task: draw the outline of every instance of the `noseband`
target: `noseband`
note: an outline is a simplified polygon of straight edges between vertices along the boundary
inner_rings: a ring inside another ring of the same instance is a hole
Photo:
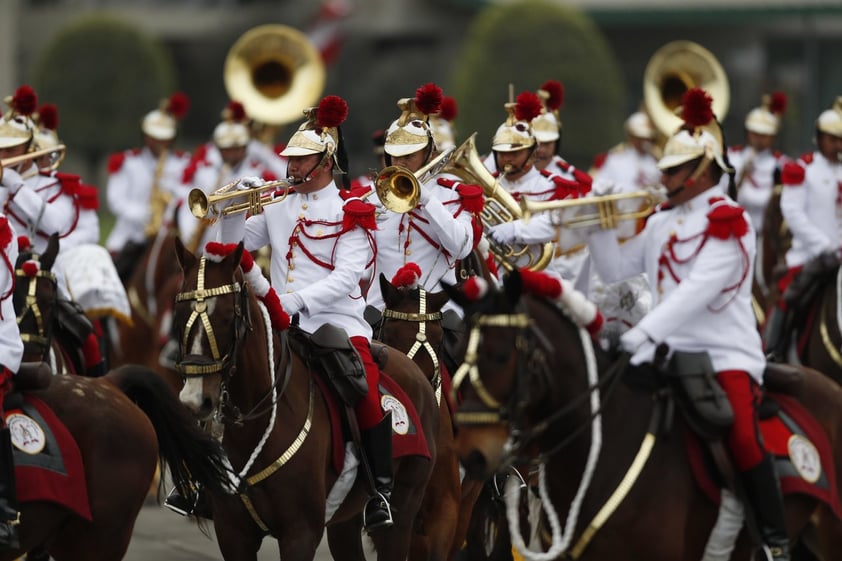
[[[37,297],[38,278],[46,278],[52,283],[54,290],[53,302],[56,301],[57,280],[55,275],[52,271],[39,269],[35,274],[31,276],[22,269],[15,269],[15,275],[17,279],[29,279],[24,306],[16,321],[19,327],[28,315],[32,315],[35,321],[36,327],[36,333],[28,333],[21,331],[20,335],[28,352],[36,353],[43,357],[47,354],[51,345],[51,333],[50,326],[46,325]],[[37,256],[32,256],[30,260],[37,260]]]

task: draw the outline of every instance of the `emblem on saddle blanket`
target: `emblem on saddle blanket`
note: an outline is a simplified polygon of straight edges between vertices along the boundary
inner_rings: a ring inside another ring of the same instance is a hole
[[[833,455],[826,435],[813,417],[792,397],[780,394],[768,394],[781,407],[775,414],[760,420],[759,424],[765,446],[774,459],[776,471],[781,483],[781,489],[784,494],[806,494],[826,503],[838,517],[842,518],[842,509],[837,492]],[[697,481],[712,501],[719,503],[720,490],[711,473],[710,466],[698,438],[694,437],[686,439],[691,465]]]
[[[60,504],[88,520],[92,519],[90,509],[85,473],[79,448],[69,431],[44,402],[30,395],[25,395],[20,406],[6,410],[6,422],[9,428],[13,449],[18,500],[24,502],[45,501]]]

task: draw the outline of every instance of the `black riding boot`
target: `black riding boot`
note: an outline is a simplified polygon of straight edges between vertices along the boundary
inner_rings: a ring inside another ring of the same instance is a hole
[[[742,474],[742,478],[750,508],[753,512],[764,544],[767,549],[767,557],[773,561],[790,561],[789,541],[787,536],[782,494],[771,456],[767,455],[760,464]]]
[[[0,431],[0,550],[17,550],[20,546],[18,536],[19,515],[16,491],[13,456],[10,432],[9,427],[3,427]]]
[[[391,411],[384,416],[382,421],[370,429],[361,432],[362,447],[372,474],[376,494],[369,499],[364,510],[364,528],[369,534],[376,530],[391,527],[393,523],[390,501],[393,482],[392,447],[392,432]]]
[[[184,516],[194,516],[211,520],[213,519],[213,512],[206,493],[202,491],[201,486],[197,484],[185,493],[180,492],[178,487],[174,487],[165,499],[164,505],[171,510]]]
[[[790,313],[775,306],[772,310],[765,326],[764,333],[765,348],[767,359],[771,362],[785,362],[788,349],[789,335],[790,328],[789,323],[789,317]]]

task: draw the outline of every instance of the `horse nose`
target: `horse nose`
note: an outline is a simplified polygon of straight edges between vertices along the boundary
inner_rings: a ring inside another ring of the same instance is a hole
[[[465,469],[467,476],[476,479],[485,479],[487,475],[488,464],[485,455],[475,448],[468,455],[468,456],[462,459],[462,464]]]

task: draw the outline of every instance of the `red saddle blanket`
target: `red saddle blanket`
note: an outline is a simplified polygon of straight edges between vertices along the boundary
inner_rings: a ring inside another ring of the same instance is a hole
[[[838,494],[834,460],[828,439],[822,428],[798,401],[787,395],[768,392],[767,397],[778,403],[781,408],[775,415],[760,421],[760,428],[766,448],[773,455],[782,490],[785,495],[799,493],[811,496],[827,504],[841,520],[842,510]],[[706,452],[699,438],[688,430],[687,448],[691,466],[697,481],[703,490],[714,503],[719,504],[720,488],[712,476],[705,458]]]
[[[391,377],[381,371],[380,378],[380,398],[381,408],[385,411],[392,410],[392,421],[393,429],[392,433],[393,457],[397,458],[412,455],[416,455],[431,458],[429,449],[418,414],[412,402],[404,391]],[[334,393],[320,377],[315,375],[315,379],[320,387],[329,411],[333,437],[333,461],[336,472],[340,474],[344,464],[345,440],[340,409]]]
[[[45,403],[36,397],[24,394],[22,407],[6,410],[6,421],[11,433],[18,500],[22,503],[39,501],[56,503],[74,512],[88,521],[92,520],[85,472],[80,451],[70,432]]]

